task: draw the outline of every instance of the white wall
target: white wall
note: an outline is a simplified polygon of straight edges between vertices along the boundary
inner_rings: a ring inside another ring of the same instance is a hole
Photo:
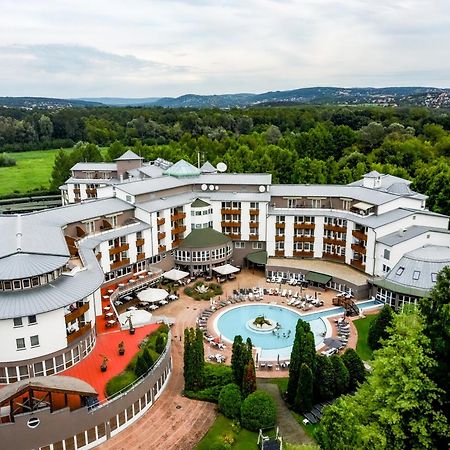
[[[0,340],[2,347],[0,354],[0,360],[3,362],[11,362],[40,357],[44,355],[64,349],[67,345],[66,330],[64,315],[64,307],[60,309],[37,315],[37,323],[33,325],[28,325],[28,317],[22,318],[23,326],[19,327],[14,327],[13,319],[0,320]],[[26,350],[16,350],[16,338],[24,338]],[[31,348],[30,337],[35,335],[39,335],[39,346]]]

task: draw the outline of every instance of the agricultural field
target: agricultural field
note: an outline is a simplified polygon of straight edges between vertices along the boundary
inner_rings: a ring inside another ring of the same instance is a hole
[[[16,160],[16,166],[10,167],[0,167],[0,196],[16,193],[19,194],[26,193],[35,190],[44,190],[49,188],[51,173],[55,157],[58,150],[41,150],[39,151],[33,151],[13,153],[7,153],[6,155]]]

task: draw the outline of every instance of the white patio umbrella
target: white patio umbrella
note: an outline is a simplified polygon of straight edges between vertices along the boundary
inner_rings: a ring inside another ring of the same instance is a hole
[[[213,270],[221,275],[229,275],[240,271],[240,269],[230,264],[226,264],[221,266],[215,267],[213,267]]]
[[[188,276],[190,274],[187,272],[176,269],[171,269],[163,274],[163,277],[170,280],[174,281],[178,281]]]
[[[166,290],[162,289],[153,288],[149,288],[142,291],[137,294],[138,299],[143,303],[155,303],[160,302],[160,301],[165,299],[169,294]]]

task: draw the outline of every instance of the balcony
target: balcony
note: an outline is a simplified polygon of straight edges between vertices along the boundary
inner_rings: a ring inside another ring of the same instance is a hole
[[[324,236],[323,241],[326,244],[336,245],[338,246],[345,247],[346,245],[346,241],[344,240],[337,239],[333,238],[325,237]]]
[[[136,242],[136,247],[139,247],[144,245],[145,241],[142,237],[141,239],[137,239]]]
[[[295,241],[293,242],[309,242],[313,243],[314,241],[314,236],[304,236],[298,235],[300,236],[294,236],[293,240]]]
[[[249,224],[249,226],[251,229],[254,228],[258,228],[259,226],[259,222],[253,221],[252,223],[252,220]]]
[[[299,257],[312,258],[314,255],[314,253],[310,251],[295,251],[294,249],[293,254],[294,257]]]
[[[78,196],[80,195],[80,188],[74,188],[73,190],[75,195]]]
[[[172,248],[176,248],[181,244],[182,240],[180,239],[174,239],[176,240],[172,241]]]
[[[251,215],[255,216],[259,215],[259,210],[257,209],[250,209],[249,212],[250,216],[253,216]]]
[[[104,219],[102,221],[102,225],[100,227],[101,230],[109,230],[113,228],[110,222]]]
[[[286,240],[285,239],[285,235],[276,235],[275,238],[276,243],[277,242]]]
[[[357,238],[359,240],[363,241],[367,241],[367,235],[361,231],[355,230],[353,230],[352,233],[353,237]]]
[[[97,189],[87,188],[86,191],[87,196],[90,197],[96,197],[97,195]]]
[[[91,329],[91,323],[89,322],[83,326],[79,328],[79,330],[67,335],[67,343],[69,344],[75,341],[85,334],[89,332]]]
[[[98,261],[100,261],[102,256],[102,253],[100,252],[96,254],[96,257]]]
[[[158,232],[157,239],[158,237],[158,240],[164,239],[166,237],[166,233],[164,232]]]
[[[125,251],[128,251],[129,249],[129,244],[124,244],[117,247],[114,247],[109,249],[109,254],[112,255]]]
[[[315,228],[315,224],[313,223],[294,223],[294,229],[313,229]]]
[[[186,231],[186,226],[182,225],[184,226],[178,226],[173,229],[172,230],[171,232],[172,236],[183,233]]]
[[[257,235],[251,235],[253,234],[249,235],[249,239],[253,241],[258,241],[259,239],[259,235],[255,234]]]
[[[340,255],[332,253],[328,253],[324,252],[323,254],[323,258],[331,259],[333,260],[345,262],[345,255]]]
[[[284,229],[285,227],[285,223],[276,223],[275,226],[276,229]]]
[[[84,237],[86,235],[86,231],[82,228],[80,226],[76,226],[76,231],[77,237]]]
[[[165,218],[158,218],[157,221],[157,225],[160,226],[164,225],[165,223]]]
[[[222,233],[225,235],[230,238],[234,240],[241,240],[241,234],[226,233]]]
[[[353,259],[351,261],[351,266],[359,270],[364,271],[365,271],[366,266],[361,260]]]
[[[138,253],[137,256],[137,261],[141,261],[141,260],[145,259],[145,253]]]
[[[222,215],[231,214],[235,214],[239,215],[241,214],[241,210],[239,209],[224,208],[220,210]]]
[[[366,254],[366,247],[363,246],[359,244],[353,243],[351,246],[352,250],[360,254]]]
[[[326,230],[327,230],[340,233],[346,233],[347,229],[346,226],[342,226],[326,224],[324,226],[325,231]]]
[[[222,227],[241,227],[241,222],[237,221],[222,221],[221,224]]]
[[[275,250],[275,256],[279,256],[284,257],[284,250]]]
[[[182,220],[186,218],[186,213],[182,212],[177,212],[179,213],[172,214],[171,217],[171,221],[175,221]]]
[[[159,245],[158,250],[159,253],[165,252],[166,250],[166,246],[164,245]]]
[[[65,320],[66,324],[72,322],[79,317],[89,310],[89,303],[87,302],[82,305],[69,313],[65,315]]]
[[[130,259],[128,258],[124,258],[124,259],[116,261],[111,263],[111,270],[114,270],[118,268],[123,266],[131,264],[130,263]]]

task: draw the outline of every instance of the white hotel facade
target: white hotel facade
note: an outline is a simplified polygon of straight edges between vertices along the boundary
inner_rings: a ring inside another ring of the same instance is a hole
[[[64,206],[35,213],[0,216],[0,338],[2,345],[0,360],[0,383],[10,383],[33,376],[51,375],[62,371],[84,358],[96,344],[95,322],[102,314],[100,288],[107,284],[153,268],[168,270],[176,265],[192,271],[209,271],[211,266],[229,262],[240,266],[265,265],[266,276],[308,278],[310,273],[318,274],[328,288],[353,292],[356,298],[375,297],[398,308],[423,296],[433,287],[438,271],[450,263],[449,217],[427,211],[425,196],[411,191],[409,181],[371,171],[362,180],[346,185],[272,185],[270,174],[243,174],[219,173],[208,163],[199,169],[184,161],[173,164],[160,160],[146,164],[140,157],[129,151],[113,163],[79,163],[73,167],[71,178],[61,187]]]

